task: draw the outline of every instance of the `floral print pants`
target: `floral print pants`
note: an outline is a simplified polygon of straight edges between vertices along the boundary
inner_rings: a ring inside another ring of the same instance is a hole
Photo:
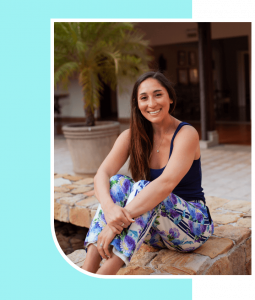
[[[182,252],[188,252],[196,249],[206,242],[209,237],[214,233],[214,226],[213,221],[210,221],[206,207],[202,200],[186,201],[172,193],[160,203],[156,207],[136,218],[134,223],[131,223],[128,228],[124,228],[120,234],[116,235],[111,244],[113,247],[113,252],[118,256],[128,265],[133,255],[139,250],[140,246],[144,243],[159,249],[170,248]],[[138,193],[146,186],[150,183],[150,181],[142,180],[135,182],[128,176],[117,174],[110,178],[110,194],[112,199],[115,204],[124,207],[133,200]],[[84,244],[86,252],[89,244],[97,242],[98,236],[106,224],[107,225],[101,205],[99,205],[86,237]]]

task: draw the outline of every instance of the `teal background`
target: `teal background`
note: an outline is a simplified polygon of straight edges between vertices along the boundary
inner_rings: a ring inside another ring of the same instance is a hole
[[[164,1],[96,1],[9,1],[0,3],[1,40],[0,55],[0,110],[1,162],[0,166],[1,202],[1,265],[0,269],[1,279],[0,299],[76,299],[82,297],[86,299],[142,299],[155,299],[159,297],[166,299],[192,299],[192,279],[138,279],[100,279],[91,277],[81,273],[68,264],[59,253],[55,245],[51,234],[50,219],[50,82],[50,18],[192,18],[192,0]]]

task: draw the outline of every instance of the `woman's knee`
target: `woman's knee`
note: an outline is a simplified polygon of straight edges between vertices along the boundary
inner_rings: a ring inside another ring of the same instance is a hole
[[[117,185],[120,187],[116,189],[120,189],[125,195],[130,193],[131,191],[131,189],[134,183],[134,180],[126,175],[116,174],[110,178],[110,189],[111,189]]]
[[[129,180],[130,182],[134,182],[133,179],[126,175],[118,174],[116,174],[111,177],[110,178],[110,182],[116,183],[119,182],[119,181],[121,178]]]
[[[119,174],[116,174],[111,177],[110,178],[110,182],[116,182],[117,181],[118,183],[119,178],[124,175]]]
[[[126,202],[131,192],[134,181],[129,177],[125,175],[117,174],[110,178],[110,195],[114,203],[122,207],[126,206]]]

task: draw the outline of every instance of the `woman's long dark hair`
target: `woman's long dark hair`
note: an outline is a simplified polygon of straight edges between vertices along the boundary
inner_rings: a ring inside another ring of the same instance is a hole
[[[168,91],[169,97],[173,102],[170,106],[169,113],[170,114],[174,111],[176,104],[176,94],[171,82],[160,72],[156,72],[150,71],[140,76],[137,80],[134,86],[132,94],[131,103],[131,123],[130,127],[131,131],[131,140],[130,147],[129,151],[130,157],[129,169],[132,175],[132,178],[136,181],[143,180],[150,180],[150,173],[149,162],[153,147],[153,130],[151,122],[146,119],[141,113],[138,107],[138,101],[137,97],[138,93],[138,89],[141,83],[145,80],[149,78],[155,79]]]

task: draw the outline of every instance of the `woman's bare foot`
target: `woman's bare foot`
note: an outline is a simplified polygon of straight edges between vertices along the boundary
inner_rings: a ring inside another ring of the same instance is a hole
[[[105,261],[101,268],[96,272],[96,274],[107,275],[116,275],[116,274],[123,265],[124,263],[122,259],[117,256],[113,253],[111,253],[111,258]]]
[[[98,252],[97,248],[94,244],[90,244],[87,249],[87,254],[83,265],[82,268],[83,269],[87,271],[92,273],[96,273],[99,268],[100,263],[101,261],[101,257]]]

